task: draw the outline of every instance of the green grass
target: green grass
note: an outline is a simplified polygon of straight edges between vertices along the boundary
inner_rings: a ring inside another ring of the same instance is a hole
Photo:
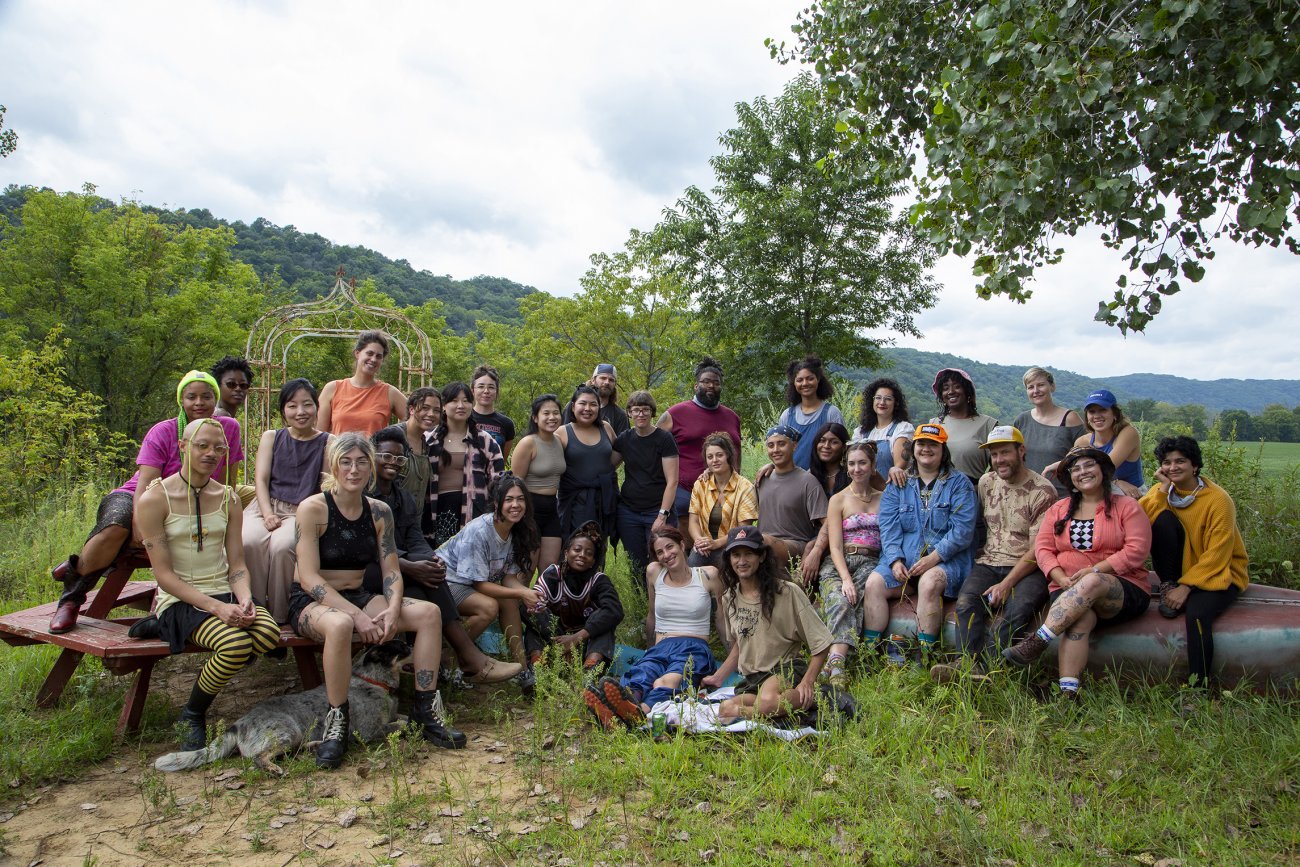
[[[1283,478],[1300,467],[1300,443],[1262,442],[1258,443],[1238,442],[1236,446],[1248,455],[1257,458],[1261,469],[1265,476],[1273,478]]]

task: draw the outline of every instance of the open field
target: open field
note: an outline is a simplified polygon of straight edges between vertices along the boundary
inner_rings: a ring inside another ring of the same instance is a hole
[[[1283,477],[1300,466],[1300,443],[1263,442],[1259,443],[1238,443],[1238,447],[1243,449],[1249,456],[1258,457],[1261,468],[1266,475],[1272,477]]]

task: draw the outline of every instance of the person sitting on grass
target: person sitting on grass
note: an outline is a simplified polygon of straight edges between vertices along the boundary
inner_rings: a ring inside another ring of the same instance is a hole
[[[883,548],[878,567],[867,579],[864,608],[864,633],[869,643],[878,637],[889,623],[888,600],[901,597],[910,581],[917,580],[917,641],[922,658],[937,652],[941,635],[944,598],[955,598],[971,567],[977,507],[976,491],[968,478],[954,467],[944,426],[932,423],[918,425],[913,438],[913,456],[905,486],[887,485],[881,499],[879,523]],[[893,639],[887,648],[892,663],[905,663],[902,650]]]
[[[997,652],[1019,640],[1035,621],[1048,598],[1047,579],[1037,567],[1034,545],[1044,512],[1057,500],[1054,484],[1027,467],[1022,433],[1014,426],[995,426],[984,445],[994,469],[979,479],[978,494],[988,529],[986,545],[959,591],[956,606],[956,634],[959,651],[968,658],[970,674],[978,680],[985,675],[987,663],[997,659]],[[931,667],[931,677],[944,683],[961,676],[961,665],[944,662]],[[995,632],[987,628],[989,618],[998,608],[1003,612]]]
[[[104,496],[99,505],[95,524],[79,554],[71,555],[52,570],[52,578],[63,583],[64,589],[49,625],[50,633],[63,634],[75,628],[81,607],[100,578],[132,543],[134,507],[140,495],[154,480],[176,474],[181,467],[180,443],[185,426],[192,421],[212,417],[217,404],[218,384],[210,374],[192,369],[181,378],[175,392],[180,414],[153,425],[142,440],[136,460],[137,470],[126,483]],[[217,418],[230,449],[223,454],[214,474],[219,483],[236,485],[243,456],[239,424],[233,417]]]
[[[441,614],[444,637],[456,655],[454,660],[444,659],[442,677],[445,684],[460,686],[503,682],[517,676],[523,668],[521,664],[501,662],[484,653],[466,631],[446,582],[445,565],[436,558],[421,530],[419,507],[411,494],[400,486],[399,478],[402,469],[420,460],[410,454],[406,435],[401,426],[390,426],[375,433],[372,438],[377,460],[373,498],[389,507],[394,518],[394,539],[407,598],[423,600],[437,605]],[[382,593],[382,573],[378,563],[371,563],[366,570],[363,585],[370,593]],[[458,660],[460,669],[452,668]]]
[[[1004,657],[1015,666],[1029,666],[1060,634],[1066,637],[1058,652],[1060,698],[1077,701],[1080,676],[1087,663],[1090,636],[1095,628],[1120,624],[1142,615],[1150,604],[1150,588],[1145,562],[1151,548],[1151,524],[1137,500],[1112,491],[1114,467],[1108,454],[1086,445],[1069,451],[1057,470],[1061,483],[1070,485],[1071,497],[1059,500],[1045,513],[1036,541],[1036,558],[1040,569],[1049,579],[1051,606],[1040,630],[1002,652]]]
[[[1163,437],[1153,450],[1159,466],[1156,485],[1139,501],[1152,522],[1152,563],[1161,583],[1159,614],[1168,618],[1185,617],[1190,686],[1206,688],[1213,673],[1213,622],[1248,586],[1248,558],[1232,498],[1223,488],[1201,476],[1203,462],[1199,444],[1189,436]]]
[[[562,562],[548,567],[540,576],[534,588],[541,598],[538,608],[523,614],[524,640],[530,664],[535,665],[540,661],[545,647],[555,645],[564,655],[577,654],[586,673],[593,677],[603,672],[613,660],[615,652],[615,629],[625,616],[617,591],[608,575],[596,568],[605,543],[597,525],[592,522],[581,526],[569,539],[564,548]]]
[[[801,435],[789,426],[777,425],[767,431],[765,445],[773,472],[765,477],[761,471],[756,482],[759,505],[759,526],[783,574],[787,572],[791,559],[800,561],[800,575],[805,586],[812,586],[817,577],[827,539],[819,533],[826,514],[827,498],[825,490],[809,472],[794,465],[793,454]]]
[[[509,473],[495,479],[487,492],[492,511],[473,519],[434,553],[445,566],[448,587],[470,637],[476,640],[494,622],[499,622],[513,658],[523,666],[527,663],[522,637],[520,602],[527,609],[536,609],[542,598],[539,592],[523,583],[533,568],[533,557],[540,544],[539,535],[532,513],[530,498],[522,480]],[[524,692],[531,692],[534,683],[531,670],[524,669],[515,678]]]
[[[242,539],[242,516],[235,490],[212,477],[223,464],[229,449],[222,425],[209,417],[189,422],[179,444],[182,460],[179,472],[152,482],[140,496],[135,516],[158,586],[157,614],[160,635],[174,654],[183,652],[188,641],[213,652],[203,664],[179,721],[184,727],[181,750],[199,750],[206,744],[206,711],[231,678],[259,656],[278,646],[281,628],[266,609],[254,603],[244,559]]]
[[[846,681],[845,664],[848,654],[857,648],[861,631],[866,581],[877,566],[881,549],[879,518],[881,495],[871,484],[875,471],[877,442],[856,441],[849,444],[846,454],[848,486],[830,498],[827,510],[828,554],[823,559],[819,576],[824,619],[834,638],[826,668],[829,681],[837,687],[843,687]]]
[[[720,602],[734,643],[726,660],[717,671],[701,680],[702,687],[718,689],[736,670],[743,676],[734,697],[723,701],[718,710],[719,720],[757,717],[779,718],[812,708],[816,702],[815,685],[834,639],[799,585],[783,580],[775,557],[758,528],[743,526],[733,529],[728,537],[721,576],[726,589]]]
[[[436,684],[442,640],[442,623],[438,607],[422,600],[404,598],[404,586],[397,554],[393,514],[386,504],[366,497],[375,464],[374,450],[367,435],[350,431],[332,438],[326,450],[327,475],[322,484],[322,492],[303,501],[296,514],[299,537],[297,581],[290,596],[290,621],[298,634],[323,644],[322,663],[328,704],[316,757],[317,767],[335,769],[342,762],[350,739],[348,694],[351,677],[351,649],[355,634],[365,643],[376,644],[390,640],[398,631],[416,633],[412,651],[415,688],[410,720],[418,725],[425,740],[443,748],[460,749],[466,745],[465,735],[449,725]],[[378,561],[382,571],[381,596],[363,588],[365,570]]]
[[[618,680],[606,678],[584,690],[583,699],[599,724],[608,729],[616,728],[619,721],[631,728],[639,726],[655,704],[672,698],[685,686],[697,687],[702,678],[714,672],[718,666],[708,643],[711,613],[724,590],[716,568],[709,566],[688,567],[686,541],[677,528],[667,527],[653,533],[652,549],[656,561],[647,567],[648,608],[646,634],[654,637],[652,645]],[[722,608],[717,606],[719,633],[723,632]],[[723,433],[722,437],[729,445],[730,439]]]

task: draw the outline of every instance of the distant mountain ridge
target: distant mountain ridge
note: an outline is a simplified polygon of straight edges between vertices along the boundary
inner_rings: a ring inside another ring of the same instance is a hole
[[[1057,384],[1056,403],[1078,409],[1088,394],[1099,387],[1113,391],[1122,405],[1129,401],[1144,399],[1176,405],[1200,404],[1214,414],[1226,409],[1243,409],[1256,414],[1269,404],[1300,405],[1300,380],[1247,380],[1241,379],[1197,380],[1165,374],[1137,373],[1112,377],[1095,377],[1050,367]],[[930,388],[935,373],[945,367],[958,367],[970,373],[976,385],[978,406],[981,411],[1008,422],[1029,406],[1022,383],[1023,373],[1031,364],[1020,366],[989,364],[950,354],[903,348],[887,348],[882,352],[894,365],[880,370],[860,369],[842,369],[841,374],[861,386],[878,376],[894,377],[902,385],[912,408],[912,418],[929,417],[937,405]]]

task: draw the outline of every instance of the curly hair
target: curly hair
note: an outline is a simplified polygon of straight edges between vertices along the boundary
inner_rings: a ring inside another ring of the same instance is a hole
[[[882,388],[889,388],[894,398],[894,410],[891,422],[911,421],[906,399],[901,386],[892,378],[878,378],[867,384],[862,393],[862,402],[859,427],[864,435],[868,434],[877,427],[883,426],[883,422],[879,420],[874,409],[874,395]]]
[[[807,370],[811,372],[816,376],[818,381],[816,395],[820,399],[824,401],[833,396],[833,386],[824,371],[823,363],[817,355],[809,355],[803,358],[791,361],[786,370],[787,385],[785,391],[785,396],[788,404],[792,406],[800,404],[802,399],[795,387],[794,382],[800,371]]]

